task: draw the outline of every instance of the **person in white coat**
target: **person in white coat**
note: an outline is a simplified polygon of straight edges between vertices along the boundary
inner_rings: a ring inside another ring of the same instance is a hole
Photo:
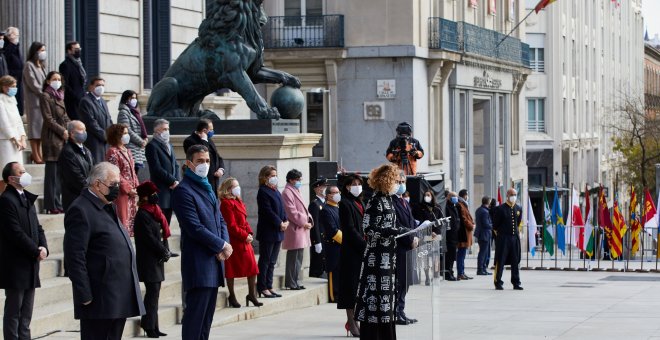
[[[17,83],[16,79],[8,75],[0,77],[0,168],[10,162],[23,162],[21,153],[26,147],[26,134],[22,120],[18,110],[17,101],[15,97],[17,90]],[[6,183],[0,181],[0,192],[4,191]]]

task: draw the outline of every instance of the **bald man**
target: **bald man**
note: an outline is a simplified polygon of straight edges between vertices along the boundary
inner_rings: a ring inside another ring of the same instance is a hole
[[[519,265],[521,257],[521,244],[519,236],[520,228],[522,217],[522,208],[516,204],[517,198],[517,191],[512,188],[507,191],[507,201],[496,208],[493,218],[493,230],[496,235],[495,268],[496,273],[494,277],[494,283],[496,290],[503,290],[502,274],[505,265],[511,265],[511,281],[514,290],[523,290],[520,279],[519,272]]]
[[[62,195],[62,204],[65,212],[71,204],[80,194],[85,186],[86,180],[91,170],[93,163],[92,155],[89,149],[83,145],[87,138],[87,134],[85,124],[78,120],[72,120],[67,125],[67,129],[69,138],[67,142],[64,146],[58,158],[58,174],[60,175]]]

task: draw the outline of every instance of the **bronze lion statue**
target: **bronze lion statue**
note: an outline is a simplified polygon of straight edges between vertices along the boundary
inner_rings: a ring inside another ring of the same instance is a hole
[[[269,106],[256,90],[254,84],[261,83],[281,84],[298,88],[302,85],[297,78],[285,72],[269,69],[263,66],[263,42],[261,28],[268,21],[262,6],[263,0],[212,0],[206,17],[199,27],[198,36],[184,51],[170,67],[162,79],[154,86],[147,105],[148,115],[168,117],[200,117],[199,106],[204,97],[222,88],[228,88],[241,95],[251,110],[256,113],[259,119],[279,119],[280,115],[277,109]]]

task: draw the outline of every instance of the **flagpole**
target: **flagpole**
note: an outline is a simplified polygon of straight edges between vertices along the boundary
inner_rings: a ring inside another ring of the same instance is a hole
[[[535,10],[536,9],[532,9],[528,14],[513,27],[511,31],[502,38],[497,44],[495,48],[495,50],[497,50],[502,42],[506,39],[523,23]]]
[[[570,200],[569,199],[571,222],[569,228],[569,246],[568,244],[569,250],[569,264],[568,268],[564,268],[564,270],[569,271],[573,271],[572,264],[572,245],[574,229],[574,225],[573,220],[574,222],[573,201],[573,183],[571,183]]]
[[[632,240],[632,235],[631,228],[628,228],[627,232],[629,240],[628,255],[626,262],[625,269],[624,267],[624,272],[626,272],[629,270],[629,266],[631,254]]]
[[[594,237],[595,235],[594,245],[596,248],[597,266],[597,268],[593,268],[592,271],[600,271],[604,270],[600,267],[601,258],[602,254],[602,239],[600,225],[596,228],[594,228]],[[596,247],[596,242],[598,244]]]
[[[545,213],[545,184],[543,187],[543,195],[542,199],[543,203],[543,219],[544,223],[543,224],[541,236],[542,236],[542,246],[541,259],[541,263],[540,267],[537,267],[534,269],[539,270],[548,270],[543,265],[545,249],[545,232],[546,228]]]

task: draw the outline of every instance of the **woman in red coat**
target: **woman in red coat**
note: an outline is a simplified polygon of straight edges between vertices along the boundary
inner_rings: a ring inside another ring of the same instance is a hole
[[[117,211],[118,218],[131,237],[133,235],[133,225],[135,216],[137,212],[137,202],[138,198],[136,189],[139,184],[137,175],[135,172],[134,160],[130,151],[126,146],[130,140],[127,126],[123,124],[115,124],[107,128],[106,137],[107,141],[110,146],[106,153],[106,161],[116,165],[120,170],[120,192],[118,196],[114,201]]]
[[[263,305],[257,300],[256,289],[256,278],[259,271],[255,259],[254,251],[252,245],[253,237],[253,233],[252,229],[247,221],[247,215],[246,208],[241,198],[241,191],[238,181],[234,178],[228,178],[222,184],[218,190],[218,196],[220,199],[220,209],[226,223],[233,252],[232,256],[225,261],[225,276],[227,280],[227,286],[229,291],[228,304],[235,308],[241,307],[236,298],[234,291],[234,278],[248,277],[248,281],[249,293],[246,297],[246,303],[247,307],[251,301],[255,306]]]

